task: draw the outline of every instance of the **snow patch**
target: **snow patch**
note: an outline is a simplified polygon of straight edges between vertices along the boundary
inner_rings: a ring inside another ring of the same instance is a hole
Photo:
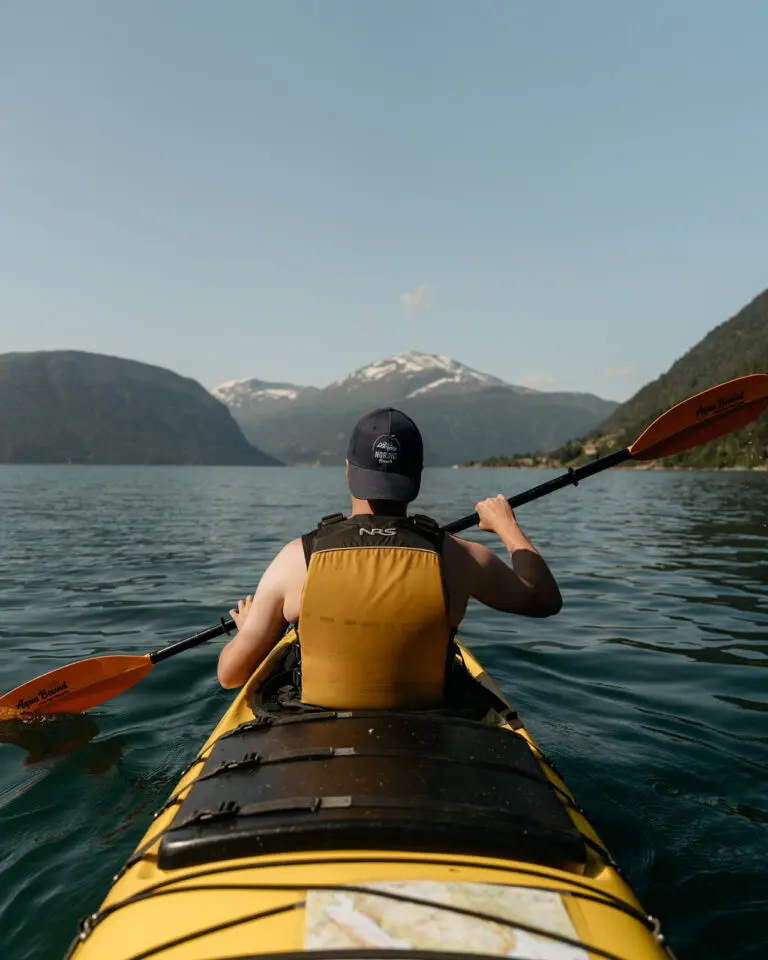
[[[282,388],[268,388],[253,392],[253,398],[287,399],[294,400],[298,397],[298,391],[294,389]]]
[[[407,399],[423,394],[441,385],[449,383],[458,383],[462,382],[462,378],[458,375],[453,377],[442,377],[435,380],[426,385],[419,388],[407,394]]]
[[[225,382],[213,388],[209,392],[216,398],[231,407],[241,407],[247,404],[268,400],[292,401],[296,399],[302,389],[286,385],[267,386],[261,381],[250,378],[242,379]]]

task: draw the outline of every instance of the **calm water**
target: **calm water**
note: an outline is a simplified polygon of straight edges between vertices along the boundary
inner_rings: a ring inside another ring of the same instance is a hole
[[[549,560],[564,593],[563,612],[539,623],[471,607],[462,634],[520,709],[533,733],[559,766],[649,910],[658,915],[681,958],[759,960],[768,950],[768,474],[611,473],[519,510],[519,521]],[[238,596],[250,591],[279,545],[306,529],[320,516],[346,506],[341,470],[177,468],[0,467],[0,692],[65,662],[103,653],[143,653],[216,622]],[[80,916],[96,908],[118,868],[231,698],[214,680],[218,641],[159,665],[139,686],[88,715],[34,730],[0,723],[0,956],[5,960],[61,957]],[[481,496],[524,489],[549,476],[533,472],[428,470],[419,507],[445,522],[470,511]]]

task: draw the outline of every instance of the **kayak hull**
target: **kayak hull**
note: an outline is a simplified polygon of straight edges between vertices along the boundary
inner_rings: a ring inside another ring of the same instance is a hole
[[[654,921],[648,918],[560,777],[533,741],[498,688],[464,647],[460,657],[474,685],[488,693],[490,708],[482,721],[446,716],[312,712],[280,717],[276,723],[254,711],[254,700],[295,639],[289,634],[242,688],[115,881],[99,911],[83,923],[69,955],[77,960],[158,958],[172,960],[282,956],[414,956],[413,949],[433,956],[508,956],[579,960],[596,957],[648,960],[671,956]]]

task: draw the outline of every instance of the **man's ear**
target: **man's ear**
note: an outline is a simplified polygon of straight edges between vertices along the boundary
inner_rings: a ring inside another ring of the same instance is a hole
[[[349,478],[349,463],[348,459],[345,459],[345,478],[348,482]]]

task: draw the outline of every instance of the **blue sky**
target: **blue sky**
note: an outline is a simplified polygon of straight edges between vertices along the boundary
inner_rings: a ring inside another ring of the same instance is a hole
[[[757,0],[729,4],[707,0],[547,0],[414,0],[130,1],[40,0],[0,4],[0,351],[75,348],[121,355],[166,366],[209,385],[246,375],[320,385],[372,359],[409,348],[442,353],[511,381],[625,398],[768,285],[768,4]]]

